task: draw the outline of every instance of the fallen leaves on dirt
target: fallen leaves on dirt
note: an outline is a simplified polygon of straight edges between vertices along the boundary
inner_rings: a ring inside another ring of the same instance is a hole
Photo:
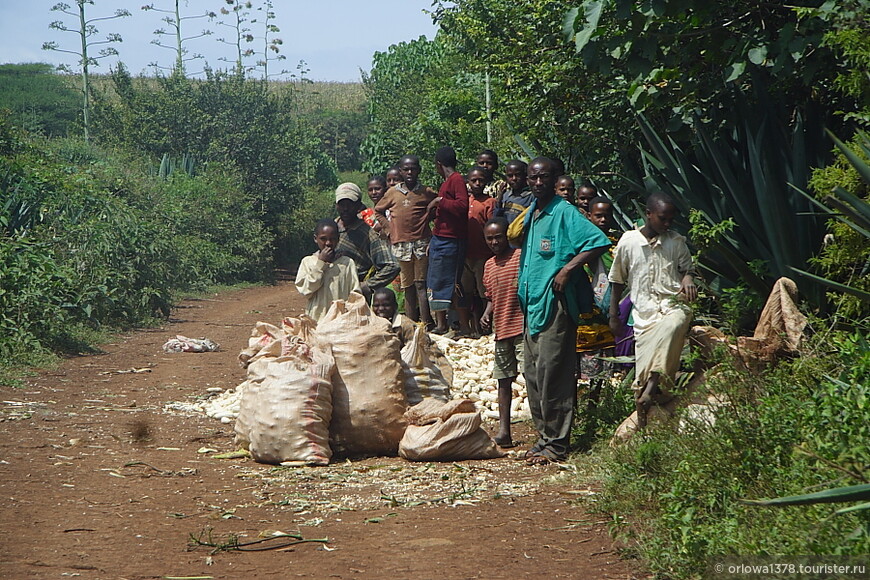
[[[539,473],[531,473],[522,463],[508,459],[454,463],[413,463],[397,458],[369,458],[359,461],[348,461],[323,467],[273,467],[247,463],[231,466],[239,471],[235,477],[256,481],[254,496],[263,500],[256,505],[270,504],[288,508],[296,514],[301,524],[315,525],[325,517],[343,512],[384,508],[431,506],[438,504],[451,506],[474,505],[480,502],[514,498],[538,493],[542,484]]]

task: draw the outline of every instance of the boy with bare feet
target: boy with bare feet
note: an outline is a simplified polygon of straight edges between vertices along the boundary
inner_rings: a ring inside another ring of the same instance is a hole
[[[431,236],[429,203],[437,197],[437,193],[430,188],[419,183],[418,179],[421,169],[419,158],[414,155],[405,155],[399,163],[403,176],[403,182],[391,187],[375,206],[374,210],[379,222],[384,223],[384,228],[392,244],[393,253],[399,262],[401,286],[406,296],[405,309],[411,319],[430,325],[432,321],[429,309],[426,284],[428,265],[428,253]],[[386,218],[390,211],[390,220]]]
[[[503,448],[515,447],[511,437],[510,417],[512,396],[512,384],[517,377],[519,365],[523,363],[523,316],[517,293],[517,285],[520,257],[520,250],[510,246],[507,237],[508,221],[502,217],[496,217],[486,222],[483,232],[487,244],[494,255],[485,262],[483,274],[483,281],[487,303],[480,320],[481,327],[493,329],[495,340],[495,357],[493,367],[493,376],[498,383],[499,429],[494,441]]]
[[[670,230],[678,211],[673,200],[665,194],[651,194],[647,201],[645,226],[623,234],[618,243],[609,276],[611,284],[610,325],[615,334],[622,325],[618,317],[620,298],[626,285],[629,287],[633,310],[636,357],[636,406],[639,429],[647,425],[647,413],[653,404],[663,404],[672,397],[666,389],[673,386],[685,338],[692,319],[692,310],[686,303],[694,301],[697,297],[691,256],[684,237]]]

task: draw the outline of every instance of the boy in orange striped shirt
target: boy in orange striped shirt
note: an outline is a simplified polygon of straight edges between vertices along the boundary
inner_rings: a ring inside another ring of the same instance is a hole
[[[523,315],[517,293],[517,284],[520,260],[520,250],[510,246],[507,237],[508,222],[504,217],[495,217],[484,225],[484,238],[494,256],[488,259],[484,266],[483,281],[487,303],[480,321],[482,328],[493,327],[495,342],[495,358],[493,368],[493,376],[498,382],[499,428],[494,440],[499,446],[507,448],[516,446],[512,441],[510,424],[511,418],[512,384],[518,375],[518,370],[523,360]]]

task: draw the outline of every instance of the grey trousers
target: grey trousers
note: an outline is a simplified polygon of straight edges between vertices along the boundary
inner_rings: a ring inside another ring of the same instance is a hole
[[[535,336],[531,336],[527,327],[524,333],[524,346],[525,350],[524,373],[532,418],[540,438],[532,450],[540,451],[545,449],[562,459],[569,453],[573,415],[577,394],[575,369],[576,363],[576,324],[569,316],[560,301],[553,320],[544,330]]]

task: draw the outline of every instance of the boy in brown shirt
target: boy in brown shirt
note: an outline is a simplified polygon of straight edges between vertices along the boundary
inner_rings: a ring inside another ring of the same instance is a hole
[[[414,155],[404,155],[399,164],[404,181],[390,188],[374,209],[380,223],[384,224],[392,246],[393,252],[400,265],[401,284],[406,296],[405,308],[410,318],[416,321],[422,321],[428,325],[432,323],[427,296],[426,279],[428,264],[428,245],[432,235],[430,226],[431,216],[429,205],[438,195],[434,190],[419,183],[418,179],[421,169],[419,158]],[[385,217],[388,210],[390,211],[390,221]]]

